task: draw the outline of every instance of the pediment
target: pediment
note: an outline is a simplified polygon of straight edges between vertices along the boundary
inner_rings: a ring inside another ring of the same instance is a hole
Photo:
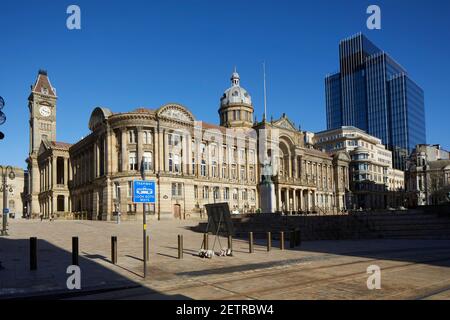
[[[297,131],[297,129],[292,121],[289,119],[284,115],[280,119],[275,121],[273,124],[275,126],[284,129],[290,130]]]
[[[159,118],[163,118],[176,120],[186,122],[193,122],[195,119],[191,112],[185,107],[181,105],[177,104],[170,104],[163,106],[158,110],[157,115]]]

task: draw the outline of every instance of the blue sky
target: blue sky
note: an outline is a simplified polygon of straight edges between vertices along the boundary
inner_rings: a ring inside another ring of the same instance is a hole
[[[114,112],[131,110],[141,106],[155,108],[169,102],[178,102],[188,107],[199,120],[217,123],[219,99],[230,83],[229,78],[235,65],[241,77],[241,83],[252,95],[256,115],[260,120],[263,109],[262,61],[266,61],[268,97],[268,113],[277,118],[284,112],[305,130],[318,131],[325,129],[324,75],[338,70],[338,41],[361,31],[408,70],[409,74],[425,90],[427,137],[428,143],[439,143],[450,150],[449,128],[450,110],[450,2],[446,0],[386,1],[278,1],[244,0],[240,1],[200,0],[167,1],[45,0],[35,1],[1,0],[0,8],[0,94],[6,101],[7,122],[0,128],[7,136],[0,143],[0,162],[24,167],[28,151],[28,121],[27,98],[39,68],[46,69],[59,97],[57,107],[57,141],[75,142],[88,133],[88,117],[95,106],[107,106]],[[366,25],[366,8],[372,4],[380,5],[382,13],[382,30],[367,30]],[[72,3],[81,7],[82,30],[66,29],[66,9]]]

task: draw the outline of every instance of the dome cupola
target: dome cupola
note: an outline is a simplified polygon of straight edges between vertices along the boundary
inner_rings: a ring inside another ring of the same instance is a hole
[[[247,91],[240,86],[240,77],[235,68],[231,78],[231,87],[226,90],[220,100],[220,106],[219,110],[220,120],[220,125],[228,127],[251,127],[253,124],[253,109],[251,97]]]

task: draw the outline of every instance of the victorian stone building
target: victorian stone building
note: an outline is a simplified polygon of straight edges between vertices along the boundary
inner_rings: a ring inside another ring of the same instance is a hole
[[[311,142],[317,147],[331,154],[344,151],[350,154],[351,159],[349,176],[350,180],[351,199],[350,200],[354,209],[358,208],[367,209],[383,209],[389,207],[398,207],[404,205],[405,194],[404,175],[404,171],[393,168],[392,156],[392,152],[383,145],[381,139],[368,134],[364,131],[355,127],[349,126],[344,126],[339,128],[320,132],[311,135]]]
[[[30,96],[30,152],[28,160],[30,175],[29,191],[27,197],[28,207],[32,215],[71,217],[83,216],[89,219],[102,220],[112,219],[119,211],[126,218],[141,216],[143,211],[158,218],[187,218],[204,213],[204,204],[218,202],[228,202],[231,210],[235,212],[256,212],[260,206],[259,191],[261,168],[264,159],[270,159],[276,195],[276,210],[286,212],[302,211],[335,212],[345,210],[345,193],[348,188],[348,166],[350,159],[346,152],[330,155],[306,145],[304,141],[304,132],[295,128],[292,122],[284,115],[276,121],[254,121],[254,110],[250,95],[240,84],[239,73],[233,72],[230,86],[220,100],[219,115],[220,125],[205,123],[196,118],[186,107],[175,103],[164,105],[156,109],[140,108],[127,112],[118,113],[102,107],[94,108],[89,121],[90,134],[73,145],[56,141],[56,92],[50,84],[46,72],[40,71]],[[156,204],[142,206],[132,202],[132,182],[143,178],[156,181]]]
[[[432,145],[418,144],[409,157],[407,162],[406,179],[406,185],[409,197],[410,206],[434,205],[446,203],[450,203],[450,152],[442,149],[440,145]]]

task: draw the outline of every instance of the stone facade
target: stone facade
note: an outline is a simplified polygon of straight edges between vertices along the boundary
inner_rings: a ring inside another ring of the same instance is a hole
[[[392,152],[381,143],[381,139],[376,138],[357,128],[350,126],[345,126],[340,128],[321,132],[313,134],[310,138],[311,142],[319,148],[327,152],[332,153],[345,151],[349,153],[351,157],[350,170],[350,188],[352,193],[351,202],[353,208],[372,209],[383,209],[387,207],[396,207],[404,205],[405,190],[404,183],[404,172],[393,168],[392,161]]]
[[[444,150],[438,145],[417,145],[407,161],[406,180],[406,185],[411,206],[434,205],[450,202],[450,152]]]
[[[256,212],[260,206],[259,189],[262,166],[265,160],[270,159],[272,179],[275,185],[277,212],[338,212],[346,209],[345,194],[349,187],[348,174],[349,156],[345,151],[330,155],[305,144],[303,131],[297,129],[285,115],[275,121],[252,122],[253,108],[250,95],[240,85],[240,77],[235,71],[231,77],[232,84],[221,99],[219,110],[220,126],[198,121],[188,108],[176,103],[168,104],[155,109],[139,108],[128,112],[114,113],[107,108],[98,107],[94,109],[89,120],[90,135],[72,145],[51,140],[50,135],[43,136],[33,125],[30,136],[42,136],[39,150],[31,148],[28,160],[31,177],[28,199],[31,211],[34,215],[74,217],[81,216],[95,220],[111,220],[119,211],[123,218],[134,218],[142,215],[143,210],[151,217],[184,219],[204,213],[204,204],[227,201],[233,212]],[[133,204],[132,199],[132,182],[143,178],[156,181],[156,203],[152,205]],[[30,102],[31,117],[43,118],[47,113],[36,115],[35,108],[43,104],[42,99],[47,98],[53,107],[52,111],[56,112],[56,96],[48,95],[49,91],[36,92],[37,88],[45,87],[49,82],[45,72],[46,83],[42,84],[44,73],[40,73],[32,91]]]

